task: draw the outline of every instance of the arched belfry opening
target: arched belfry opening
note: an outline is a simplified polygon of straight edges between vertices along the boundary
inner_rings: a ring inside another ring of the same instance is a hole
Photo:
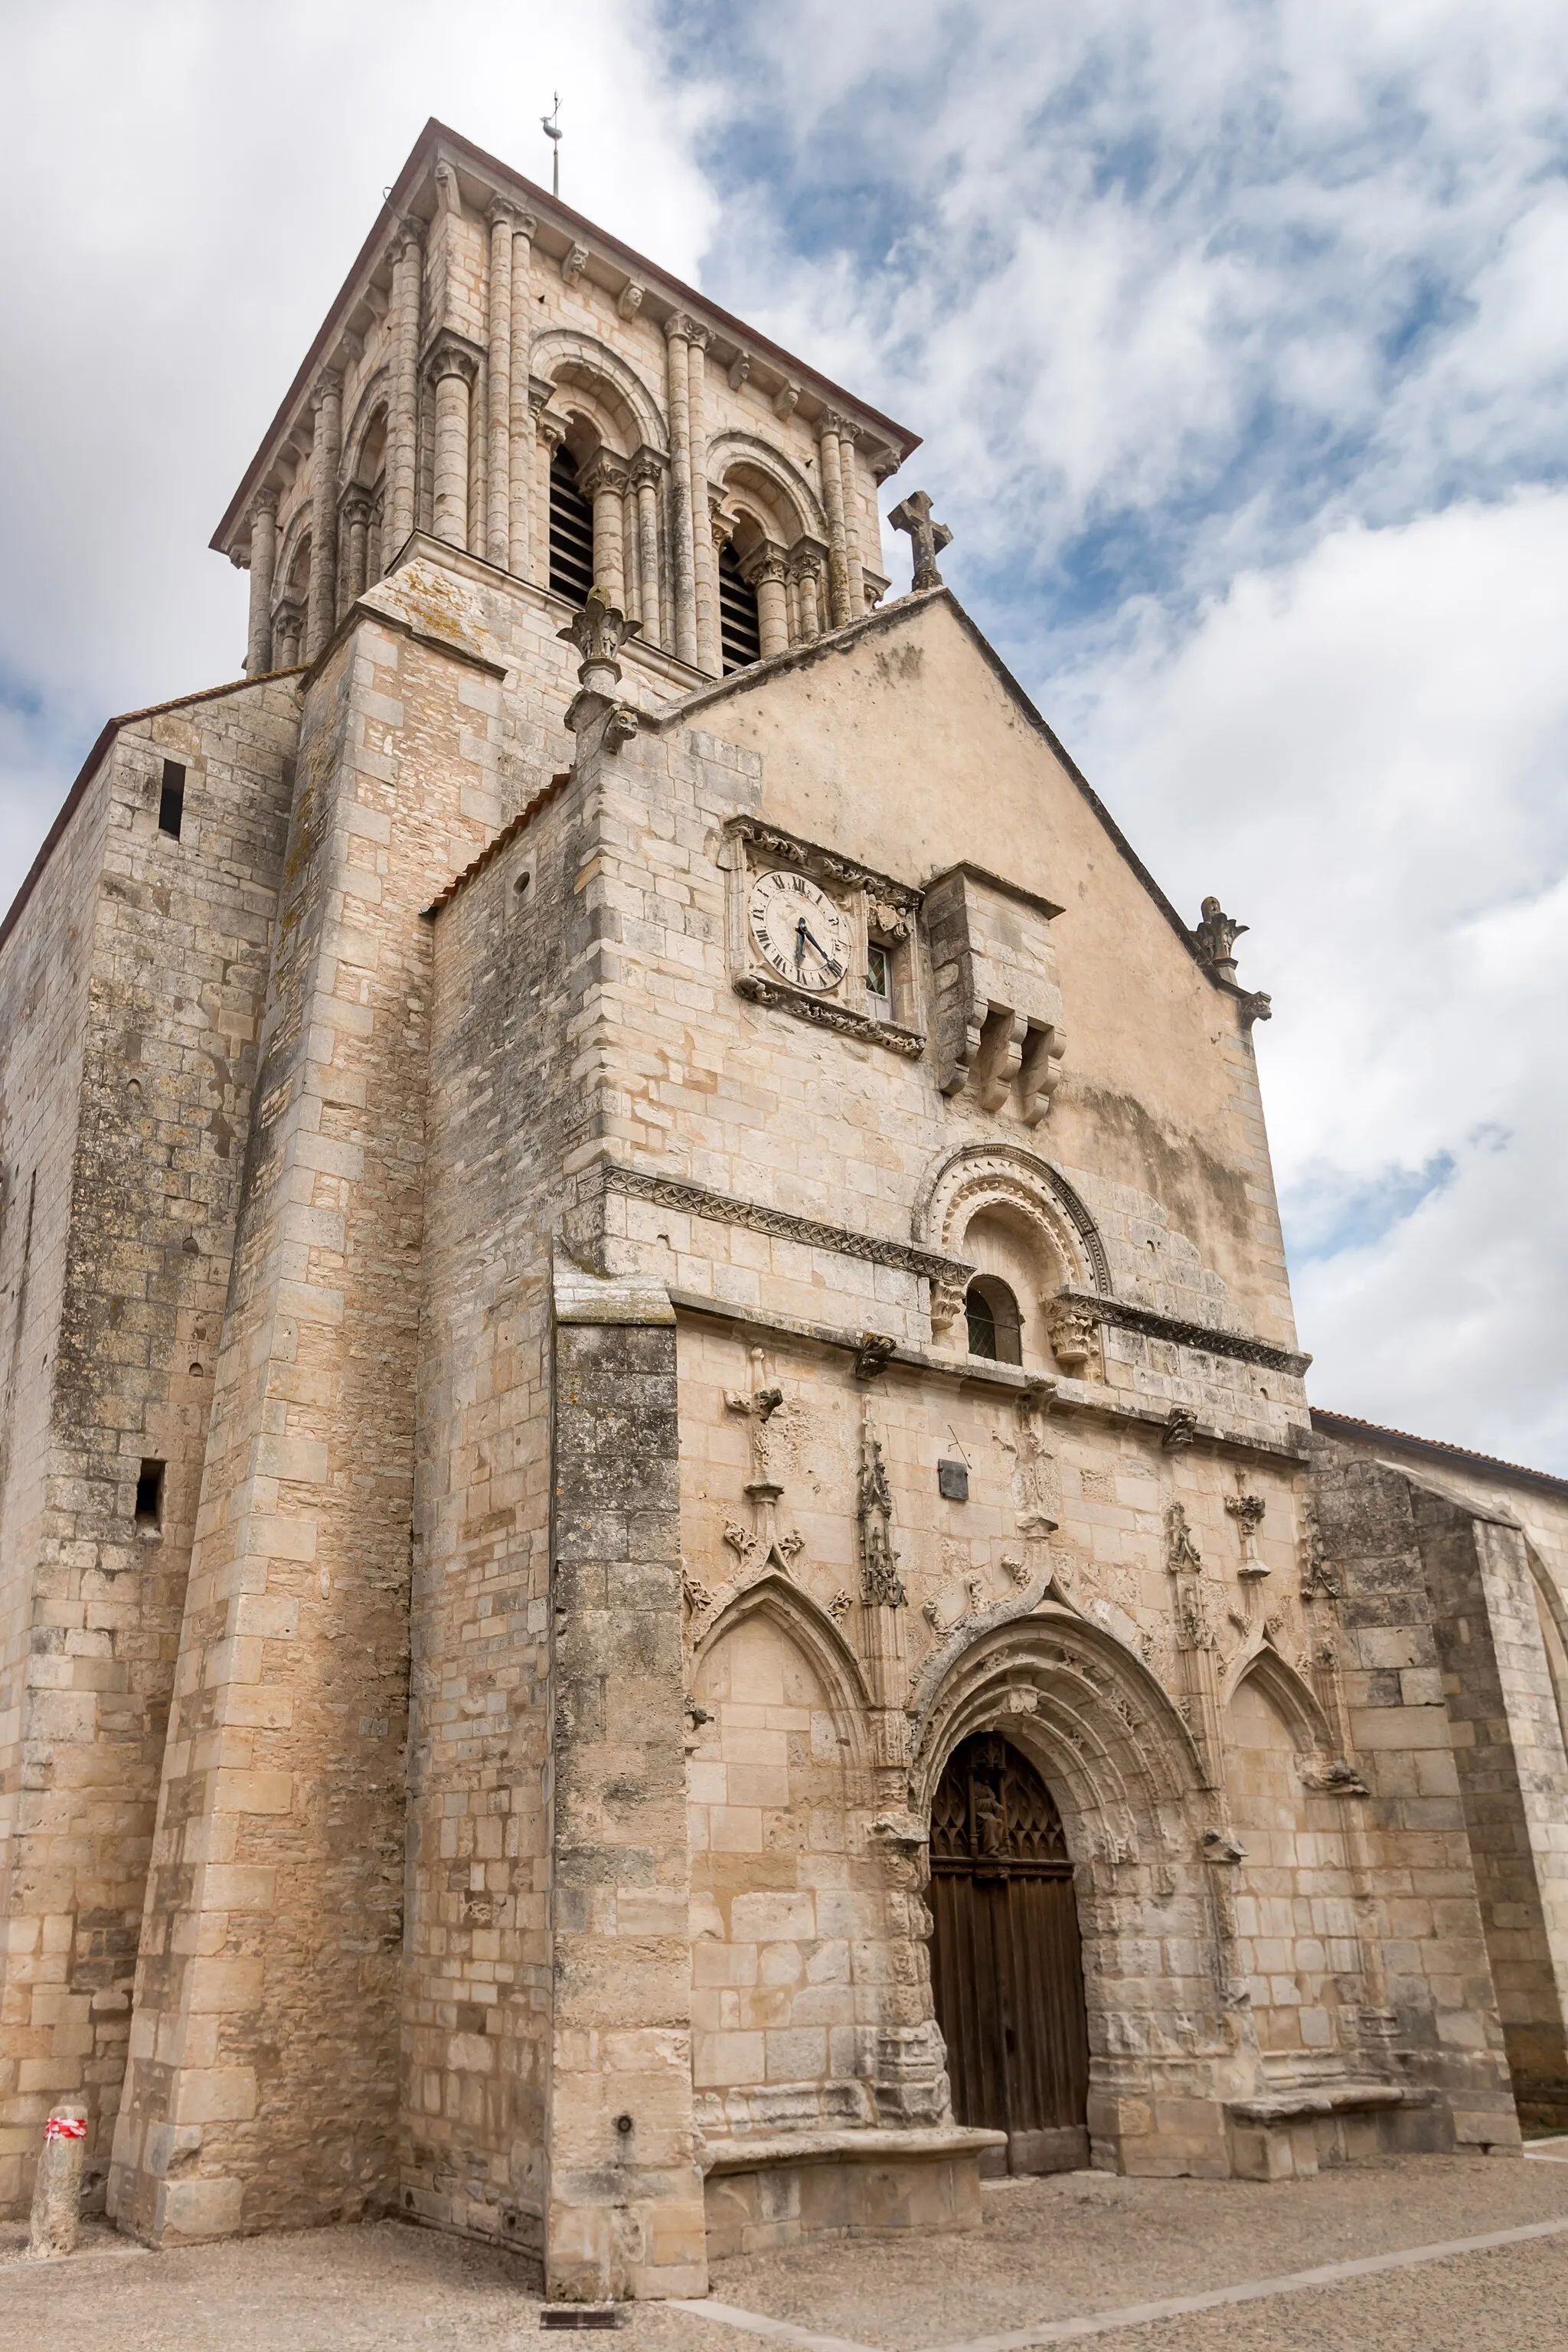
[[[745,578],[732,541],[726,540],[720,549],[718,568],[722,670],[726,676],[759,661],[762,654],[758,596],[754,585]]]
[[[594,520],[592,505],[579,481],[577,462],[564,443],[553,453],[550,470],[549,583],[551,591],[578,606],[584,605],[594,583]]]
[[[962,2125],[1002,2129],[1008,2134],[1007,2169],[1017,2174],[1079,2168],[1088,2163],[1089,2049],[1080,1938],[1072,1871],[1058,1807],[1034,1764],[998,1733],[984,1732],[963,1739],[951,1756],[933,1799],[931,1829],[933,1994],[937,2018],[946,2042],[954,2116]]]

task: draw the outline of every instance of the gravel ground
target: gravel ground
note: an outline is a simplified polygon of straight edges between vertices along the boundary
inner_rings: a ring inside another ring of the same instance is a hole
[[[721,2302],[885,2352],[908,2352],[1409,2247],[1568,2217],[1568,2163],[1457,2157],[1389,2159],[1289,2185],[1128,2180],[1086,2173],[988,2188],[984,2230],[963,2238],[818,2247],[716,2264],[711,2292]],[[518,2261],[390,2222],[369,2228],[272,2236],[151,2256],[95,2228],[69,2263],[36,2265],[21,2258],[22,2232],[0,2234],[0,2344],[22,2347],[72,2339],[108,2352],[500,2352],[568,2340],[541,2332],[536,2282]],[[1123,2352],[1562,2352],[1568,2344],[1568,2231],[1562,2236],[1456,2257],[1330,2287],[1142,2325],[1093,2339]],[[742,2352],[761,2340],[684,2311],[643,2305],[612,2340],[626,2352]]]

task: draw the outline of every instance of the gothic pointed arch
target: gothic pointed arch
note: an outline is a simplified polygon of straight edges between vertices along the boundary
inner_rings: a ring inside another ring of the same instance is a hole
[[[1316,1695],[1283,1655],[1266,1638],[1235,1675],[1226,1697],[1230,1705],[1243,1687],[1251,1683],[1266,1696],[1289,1730],[1299,1756],[1331,1758],[1336,1747],[1332,1727]]]
[[[995,1627],[963,1646],[933,1681],[922,1681],[911,1709],[911,1790],[922,1809],[928,1809],[946,1758],[963,1738],[984,1729],[1001,1728],[1038,1762],[1061,1808],[1075,1859],[1098,1853],[1110,1860],[1126,1848],[1169,1859],[1180,1846],[1175,1825],[1190,1805],[1202,1800],[1204,1772],[1191,1734],[1155,1677],[1112,1636],[1092,1622],[1056,1609]]]
[[[693,1643],[693,1677],[726,1637],[752,1619],[762,1615],[772,1621],[804,1655],[829,1701],[842,1738],[847,1740],[854,1762],[866,1761],[866,1711],[873,1701],[861,1664],[834,1621],[801,1587],[774,1569],[722,1601],[710,1622],[701,1629]]]
[[[618,455],[629,458],[642,446],[668,455],[668,436],[662,411],[648,386],[624,358],[594,337],[578,331],[553,329],[540,332],[531,346],[530,363],[531,376],[556,388],[558,393],[574,391],[603,442]],[[570,407],[569,399],[556,404]]]

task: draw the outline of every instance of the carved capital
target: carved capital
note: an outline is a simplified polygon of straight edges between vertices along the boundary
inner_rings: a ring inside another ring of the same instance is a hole
[[[372,510],[372,496],[369,488],[355,484],[350,487],[343,496],[342,507],[344,520],[352,526],[368,524]]]
[[[1095,1307],[1084,1300],[1056,1294],[1043,1302],[1045,1318],[1053,1352],[1065,1371],[1077,1372],[1089,1363],[1094,1352],[1096,1332],[1100,1318]]]
[[[668,462],[661,454],[644,446],[638,449],[630,462],[628,478],[632,488],[639,488],[646,484],[656,486],[666,468]]]
[[[689,313],[679,311],[672,313],[664,322],[664,331],[668,341],[683,340],[692,346],[705,352],[710,341],[710,331]]]
[[[788,565],[783,550],[772,543],[764,541],[746,558],[741,568],[747,583],[754,587],[766,583],[783,584],[788,576]]]
[[[279,496],[277,491],[268,487],[264,487],[256,492],[250,503],[247,519],[253,526],[258,520],[268,517],[276,518],[279,505]]]
[[[566,421],[558,415],[551,412],[531,394],[530,404],[534,410],[537,433],[552,456],[564,441],[567,430]]]
[[[625,460],[602,446],[579,471],[579,488],[591,499],[604,490],[623,494],[628,482],[628,468]]]
[[[497,195],[492,201],[485,213],[487,224],[492,229],[508,226],[531,237],[537,227],[537,216],[510,198]]]
[[[939,1334],[948,1329],[959,1318],[963,1310],[967,1282],[957,1279],[939,1278],[932,1280],[930,1314],[933,1334]]]
[[[317,413],[330,402],[341,403],[343,383],[342,375],[334,368],[322,369],[312,388],[310,402],[312,413]]]
[[[408,215],[401,219],[390,241],[390,256],[395,265],[410,253],[422,253],[426,233],[426,224],[416,215]]]
[[[479,356],[469,346],[448,332],[441,337],[428,355],[426,362],[426,373],[433,385],[453,376],[460,376],[471,385],[478,374]]]

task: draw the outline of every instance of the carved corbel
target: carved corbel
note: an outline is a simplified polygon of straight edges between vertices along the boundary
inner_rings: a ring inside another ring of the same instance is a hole
[[[1022,1059],[1018,1078],[1021,1118],[1026,1126],[1036,1127],[1048,1113],[1052,1097],[1061,1080],[1067,1044],[1064,1031],[1057,1024],[1031,1032]]]
[[[1323,1793],[1350,1797],[1369,1797],[1372,1791],[1363,1775],[1343,1759],[1328,1761],[1317,1758],[1302,1757],[1297,1759],[1300,1777],[1308,1789]]]
[[[617,314],[623,319],[633,319],[640,310],[645,298],[645,288],[634,281],[628,281],[617,299]]]
[[[589,249],[580,242],[574,242],[561,260],[561,273],[563,285],[570,290],[584,274],[589,258]]]
[[[896,1341],[889,1336],[864,1331],[859,1337],[853,1366],[855,1377],[866,1381],[876,1380],[885,1371],[896,1348]]]

